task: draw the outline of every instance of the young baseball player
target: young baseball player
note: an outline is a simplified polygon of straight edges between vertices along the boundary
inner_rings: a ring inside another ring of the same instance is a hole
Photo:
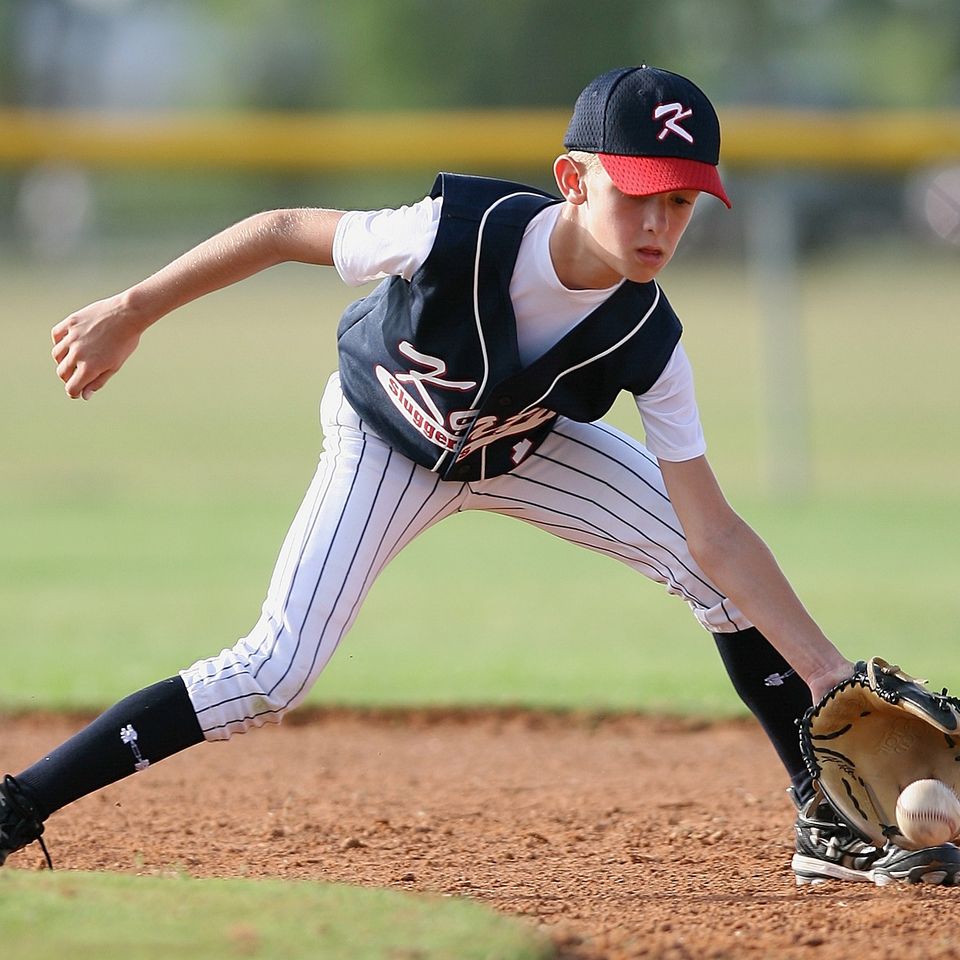
[[[53,356],[69,397],[89,399],[121,368],[149,326],[188,302],[286,260],[334,266],[347,284],[381,283],[346,309],[338,328],[339,370],[328,380],[321,407],[324,447],[319,467],[281,549],[259,621],[237,644],[119,702],[82,731],[0,787],[0,859],[41,836],[45,819],[71,801],[204,740],[222,740],[280,718],[303,699],[344,637],[377,575],[417,535],[449,515],[468,509],[509,514],[568,540],[621,560],[683,600],[716,641],[737,690],[762,722],[790,775],[798,805],[796,873],[799,879],[918,880],[950,882],[960,871],[960,851],[950,844],[917,852],[870,847],[840,825],[813,795],[797,743],[796,720],[810,704],[853,670],[803,608],[766,546],[728,505],[711,471],[678,320],[656,278],[671,259],[702,192],[730,204],[718,173],[720,130],[714,109],[702,91],[682,76],[644,66],[610,71],[592,81],[579,97],[554,172],[559,196],[500,180],[441,174],[427,197],[411,206],[370,212],[305,209],[273,211],[246,219],[207,241],[135,286],[76,312],[53,327]],[[600,421],[622,389],[634,394],[645,434],[645,445]]]

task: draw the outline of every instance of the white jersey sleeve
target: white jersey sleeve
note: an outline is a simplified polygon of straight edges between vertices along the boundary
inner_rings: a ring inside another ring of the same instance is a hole
[[[334,265],[343,281],[348,285],[357,286],[391,276],[401,276],[408,281],[426,259],[432,248],[438,228],[442,199],[428,197],[415,204],[394,209],[348,212],[340,219],[335,232],[333,248]]]
[[[644,427],[646,447],[657,457],[670,461],[681,461],[693,459],[706,453],[706,444],[695,396],[692,368],[682,345],[678,344],[660,377],[649,391],[635,397]]]

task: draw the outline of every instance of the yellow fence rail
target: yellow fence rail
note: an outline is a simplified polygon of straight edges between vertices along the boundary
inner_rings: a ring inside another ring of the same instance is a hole
[[[96,113],[0,110],[0,167],[19,167],[58,162],[105,169],[179,168],[293,171],[352,170],[468,169],[478,172],[508,168],[540,168],[560,150],[569,113],[555,110],[295,114],[277,113],[119,115]],[[743,168],[822,167],[864,170],[903,170],[960,159],[960,111],[817,112],[727,108],[723,112],[723,165]]]

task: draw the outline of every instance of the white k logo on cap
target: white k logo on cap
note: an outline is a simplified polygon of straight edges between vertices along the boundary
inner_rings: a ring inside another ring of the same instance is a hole
[[[667,104],[658,105],[655,109],[653,115],[655,119],[660,119],[665,116],[667,117],[657,139],[663,141],[671,132],[676,134],[689,143],[694,144],[694,138],[688,131],[679,125],[679,121],[691,116],[693,112],[692,108],[684,109],[682,104],[675,102]]]

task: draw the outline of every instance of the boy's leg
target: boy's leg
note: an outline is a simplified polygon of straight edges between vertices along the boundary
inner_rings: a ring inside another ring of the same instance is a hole
[[[656,460],[637,440],[603,423],[581,424],[561,418],[551,436],[510,475],[472,484],[466,507],[496,511],[520,518],[562,538],[619,559],[685,600],[701,624],[714,634],[735,687],[760,720],[791,777],[798,813],[795,827],[797,851],[792,864],[799,882],[832,878],[883,883],[895,880],[934,883],[960,883],[960,849],[951,844],[911,852],[889,845],[881,851],[858,839],[811,793],[799,749],[799,734],[792,724],[809,704],[809,693],[772,646],[714,586],[694,562],[665,489]]]
[[[0,787],[0,866],[5,862],[7,855],[40,838],[43,831],[43,823],[52,813],[79,798],[202,741],[203,735],[181,678],[174,677],[152,685],[123,699],[74,736],[15,777],[5,776]]]
[[[762,725],[802,799],[810,798],[810,782],[800,750],[796,721],[810,704],[808,688],[766,639],[711,583],[689,554],[685,538],[667,494],[656,459],[637,440],[602,423],[583,424],[561,419],[557,429],[531,457],[509,476],[473,485],[474,493],[469,505],[511,513],[562,537],[621,560],[686,601],[700,622],[712,632],[734,687]]]
[[[218,655],[195,663],[181,673],[206,740],[224,739],[253,727],[279,722],[283,714],[303,700],[359,613],[360,605],[382,568],[408,543],[439,520],[458,510],[465,484],[444,482],[435,474],[403,457],[365,428],[343,398],[335,375],[325,394],[321,411],[325,438],[322,462],[282,547],[259,619],[251,633]]]
[[[201,741],[223,739],[279,718],[304,698],[354,620],[364,597],[384,565],[418,534],[457,509],[465,485],[441,482],[435,474],[406,460],[365,429],[340,392],[335,376],[324,396],[322,413],[325,442],[319,468],[284,542],[258,622],[249,635],[215,657],[195,663],[179,675],[126,698],[37,763],[13,778],[8,800],[0,787],[0,860],[36,837],[17,826],[26,820],[40,823],[63,805]]]
[[[734,689],[762,726],[789,775],[795,798],[802,803],[808,802],[813,793],[810,775],[800,750],[797,722],[812,704],[809,689],[779,653],[759,631],[752,627],[735,633],[714,633],[715,642]]]
[[[561,538],[617,559],[654,581],[685,601],[702,626],[714,633],[736,632],[753,626],[706,576],[690,555],[678,518],[667,494],[657,461],[637,440],[603,423],[584,424],[560,418],[552,434],[510,474],[471,484],[466,507],[505,513],[537,526]]]
[[[74,800],[114,782],[202,741],[203,735],[181,677],[174,677],[150,686],[123,699],[74,736],[14,778],[24,794],[31,799],[43,819]]]

